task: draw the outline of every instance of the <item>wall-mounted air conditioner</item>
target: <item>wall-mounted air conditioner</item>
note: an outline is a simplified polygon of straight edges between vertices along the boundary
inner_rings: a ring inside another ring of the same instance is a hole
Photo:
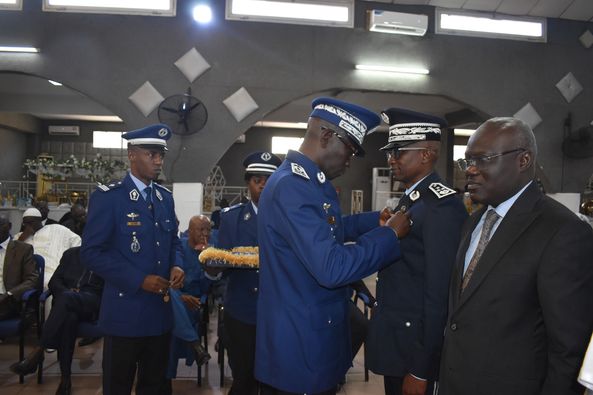
[[[379,10],[370,10],[368,13],[368,27],[370,31],[397,34],[423,36],[427,32],[428,24],[428,16],[420,14],[413,14],[394,12]]]
[[[80,134],[80,130],[79,126],[49,126],[48,130],[49,134],[49,135],[58,136],[79,136]]]

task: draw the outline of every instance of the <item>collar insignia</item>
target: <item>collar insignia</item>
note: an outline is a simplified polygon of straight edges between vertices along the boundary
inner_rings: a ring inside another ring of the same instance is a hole
[[[156,197],[160,200],[158,201],[162,201],[163,199],[162,195],[161,194],[158,189],[155,188],[155,193]]]
[[[456,193],[456,191],[446,186],[441,183],[431,183],[429,187],[429,188],[437,197],[439,199],[443,198],[447,196],[452,195]]]
[[[411,201],[415,201],[419,199],[420,195],[420,193],[416,190],[414,190],[414,191],[410,193],[410,197]]]
[[[244,216],[244,220],[246,221],[250,219],[251,217],[251,215],[248,211]]]
[[[129,196],[132,201],[138,201],[139,197],[139,192],[135,189],[134,189],[130,191]]]
[[[302,177],[308,180],[310,180],[310,178],[303,167],[300,165],[296,163],[291,163],[291,169],[293,173]]]
[[[323,208],[326,213],[329,213],[329,210],[331,206],[331,204],[327,203],[323,203]]]
[[[320,183],[323,184],[326,180],[325,174],[321,171],[317,173],[317,178]]]

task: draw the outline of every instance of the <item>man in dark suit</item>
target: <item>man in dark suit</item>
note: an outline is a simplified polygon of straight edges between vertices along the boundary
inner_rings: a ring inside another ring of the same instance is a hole
[[[33,289],[38,285],[38,274],[33,257],[33,249],[31,245],[15,240],[11,240],[9,232],[11,227],[11,224],[6,214],[0,213],[0,263],[2,266],[2,275],[0,278],[0,320],[14,317],[19,315],[22,306],[20,300],[23,293],[28,290]]]
[[[404,109],[391,108],[383,112],[383,117],[390,125],[388,144],[380,149],[386,152],[394,179],[402,183],[406,189],[397,208],[405,207],[412,212],[413,225],[407,237],[400,241],[402,256],[396,263],[379,271],[377,286],[377,305],[373,310],[366,346],[369,369],[384,376],[385,394],[390,395],[431,394],[437,375],[444,328],[446,321],[449,280],[454,263],[462,225],[468,215],[463,204],[456,196],[454,190],[444,185],[434,169],[440,150],[441,130],[447,123],[441,118]]]
[[[71,366],[78,326],[79,322],[97,320],[103,286],[103,279],[91,271],[85,268],[80,259],[80,247],[74,247],[64,252],[59,265],[49,282],[48,286],[53,296],[53,304],[49,315],[43,327],[41,345],[37,347],[25,359],[9,367],[12,371],[18,374],[29,374],[34,372],[43,356],[43,348],[49,348],[57,349],[61,375],[61,380],[55,395],[69,395],[71,391]]]
[[[469,140],[465,156],[459,163],[466,174],[468,192],[473,201],[485,205],[465,223],[450,286],[449,313],[441,362],[439,395],[555,395],[582,394],[584,390],[577,382],[577,376],[593,326],[593,230],[566,208],[543,194],[534,181],[537,150],[534,135],[528,125],[514,118],[493,118],[481,125]]]

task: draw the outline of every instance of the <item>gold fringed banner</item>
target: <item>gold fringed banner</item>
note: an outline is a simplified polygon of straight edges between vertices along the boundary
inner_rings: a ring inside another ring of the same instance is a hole
[[[201,252],[199,256],[200,262],[212,267],[234,267],[259,268],[259,251],[258,247],[240,246],[242,247],[236,247],[230,250],[221,249],[210,247]]]

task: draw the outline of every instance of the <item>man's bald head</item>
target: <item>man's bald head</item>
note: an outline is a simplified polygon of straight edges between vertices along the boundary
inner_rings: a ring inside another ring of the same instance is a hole
[[[200,249],[202,249],[208,244],[208,240],[210,236],[211,228],[211,224],[210,220],[207,216],[203,215],[197,215],[190,218],[188,230],[190,247],[191,246],[195,248],[196,246]]]

